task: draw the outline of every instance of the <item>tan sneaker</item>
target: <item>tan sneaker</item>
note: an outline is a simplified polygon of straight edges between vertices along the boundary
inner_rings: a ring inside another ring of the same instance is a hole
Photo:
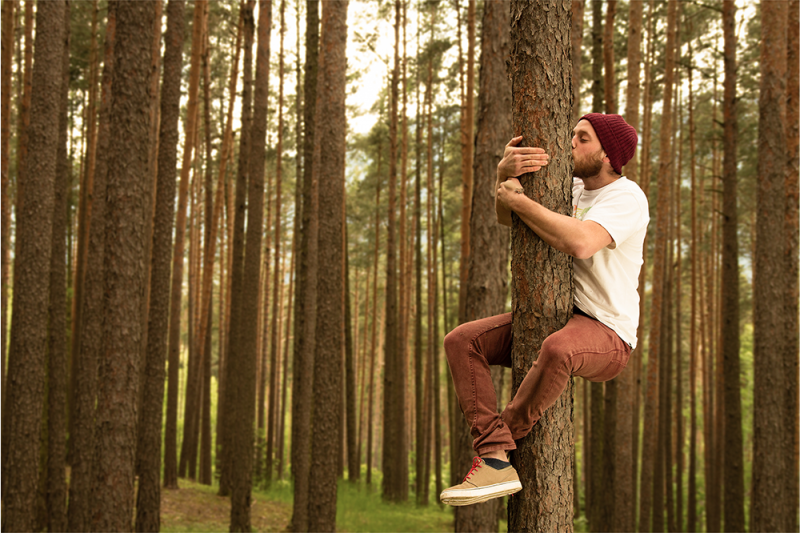
[[[516,470],[511,466],[498,470],[490,466],[479,457],[475,457],[470,471],[461,484],[448,488],[441,493],[440,499],[443,503],[453,506],[465,506],[516,493],[522,489]]]

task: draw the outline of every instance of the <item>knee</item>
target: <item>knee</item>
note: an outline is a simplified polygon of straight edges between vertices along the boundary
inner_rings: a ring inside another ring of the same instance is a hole
[[[569,353],[551,336],[543,342],[537,362],[537,364],[555,367],[568,366],[570,359]]]
[[[444,341],[444,347],[447,358],[450,364],[461,356],[467,354],[469,347],[469,339],[466,337],[463,325],[457,327],[445,336]]]

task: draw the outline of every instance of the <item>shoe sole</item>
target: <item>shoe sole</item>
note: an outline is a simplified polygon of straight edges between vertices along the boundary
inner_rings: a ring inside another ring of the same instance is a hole
[[[452,491],[445,491],[441,493],[440,500],[445,504],[453,506],[464,506],[484,502],[493,499],[516,493],[522,489],[522,484],[518,481],[511,481],[474,489],[464,489]]]

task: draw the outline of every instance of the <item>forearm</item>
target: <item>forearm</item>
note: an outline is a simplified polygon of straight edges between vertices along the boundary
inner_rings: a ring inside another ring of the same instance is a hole
[[[514,211],[526,225],[548,244],[558,250],[576,258],[589,258],[600,249],[611,243],[611,237],[602,227],[593,222],[586,222],[554,212],[523,195],[515,202]]]
[[[498,224],[499,223],[506,226],[511,227],[512,224],[511,211],[498,200],[497,193],[496,191],[500,188],[502,181],[498,172],[498,177],[496,182],[495,191],[495,206]]]

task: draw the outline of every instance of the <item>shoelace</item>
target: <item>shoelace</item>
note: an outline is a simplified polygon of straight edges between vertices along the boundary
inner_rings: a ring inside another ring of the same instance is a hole
[[[465,477],[463,481],[466,482],[470,477],[477,469],[481,467],[483,462],[480,457],[476,456],[477,457],[474,457],[471,469]]]

